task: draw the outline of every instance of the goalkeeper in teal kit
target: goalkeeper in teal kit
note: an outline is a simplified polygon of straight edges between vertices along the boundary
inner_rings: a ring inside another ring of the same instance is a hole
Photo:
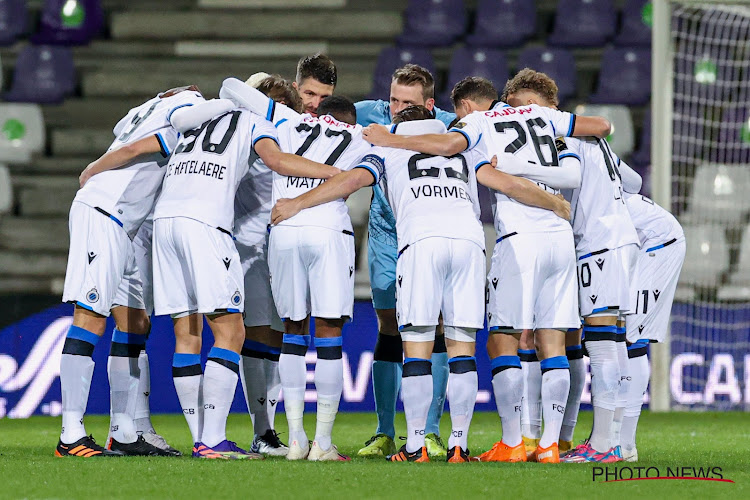
[[[373,370],[373,385],[378,423],[376,432],[359,452],[359,456],[384,456],[396,453],[394,420],[402,373],[403,352],[396,315],[396,263],[398,254],[395,217],[380,185],[375,185],[369,214],[368,261],[373,303],[378,319],[379,331],[374,353]],[[358,125],[366,126],[374,123],[386,125],[391,123],[392,116],[411,105],[421,105],[434,110],[436,118],[444,122],[446,127],[456,118],[454,114],[434,108],[434,79],[426,69],[412,63],[394,71],[390,93],[390,102],[380,101],[363,101],[356,104]],[[447,451],[440,437],[439,424],[443,412],[449,368],[444,339],[439,329],[432,358],[432,371],[434,383],[433,401],[431,405],[425,430],[425,442],[429,456],[445,458]]]

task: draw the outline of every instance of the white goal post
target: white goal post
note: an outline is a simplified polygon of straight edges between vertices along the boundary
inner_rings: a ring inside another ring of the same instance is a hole
[[[674,213],[686,228],[706,239],[692,238],[702,252],[688,253],[680,282],[686,294],[675,299],[680,303],[672,334],[668,332],[665,342],[651,345],[651,364],[650,407],[652,411],[699,408],[750,409],[750,356],[742,354],[750,351],[750,322],[743,320],[750,312],[750,275],[743,274],[750,261],[750,210],[744,205],[750,185],[750,19],[750,0],[652,0],[651,194],[655,202]],[[685,346],[689,347],[690,361],[684,353]],[[710,235],[717,235],[718,242],[711,241]]]

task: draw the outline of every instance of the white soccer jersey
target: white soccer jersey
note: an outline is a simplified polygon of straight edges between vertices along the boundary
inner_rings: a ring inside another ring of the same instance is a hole
[[[238,185],[247,172],[251,150],[257,141],[264,138],[276,140],[276,131],[271,123],[245,110],[235,109],[206,122],[200,127],[186,132],[174,150],[165,175],[162,191],[155,208],[154,219],[181,217],[191,218],[228,232],[232,230],[234,219],[234,201]]]
[[[605,249],[614,249],[633,243],[638,244],[638,238],[623,198],[622,182],[619,169],[620,160],[611,150],[607,142],[602,139],[591,139],[581,140],[573,138],[556,140],[559,155],[572,154],[580,157],[582,170],[580,187],[573,191],[571,202],[572,225],[576,244],[576,251],[579,256]]]
[[[74,200],[106,212],[118,222],[133,240],[139,228],[152,209],[164,176],[164,167],[178,140],[179,135],[169,122],[172,113],[178,108],[199,103],[205,101],[199,92],[183,91],[166,98],[155,97],[143,104],[130,110],[126,116],[119,121],[113,130],[116,138],[108,149],[109,151],[134,142],[152,135],[156,135],[162,147],[161,153],[131,163],[121,168],[100,173],[90,178],[83,188],[79,190]]]
[[[625,199],[626,205],[633,223],[636,228],[642,251],[650,251],[683,239],[684,235],[682,227],[673,215],[650,199],[642,195],[625,193]]]
[[[356,166],[367,169],[374,176],[374,183],[381,182],[395,216],[398,244],[401,251],[407,246],[424,238],[437,237],[469,240],[484,248],[484,234],[480,223],[475,170],[489,162],[477,152],[470,152],[447,157],[424,154],[402,149],[375,147]]]
[[[520,159],[542,166],[558,167],[559,160],[554,141],[555,136],[569,136],[574,129],[575,116],[569,113],[535,105],[514,108],[498,101],[489,111],[477,111],[465,117],[449,131],[464,134],[468,142],[468,150],[478,150],[484,157],[489,158],[500,153],[512,153]],[[549,210],[528,206],[510,198],[500,192],[492,192],[495,196],[493,207],[495,215],[495,227],[499,236],[515,233],[544,232],[568,230],[569,224]],[[559,192],[541,183],[537,183],[542,188],[554,193]]]
[[[329,115],[315,117],[305,114],[279,122],[278,133],[282,150],[302,156],[308,159],[336,167],[343,171],[349,170],[370,150],[370,146],[362,137],[362,127],[358,125],[351,125],[337,121]],[[353,231],[345,200],[340,199],[331,202],[302,210],[295,216],[278,224],[288,226],[318,226],[340,231]],[[322,183],[324,179],[285,176],[273,172],[273,203],[283,198],[294,198],[311,190]]]
[[[234,203],[235,216],[234,229],[234,235],[238,242],[247,245],[254,245],[266,239],[272,206],[272,194],[273,174],[254,151],[251,153],[249,169],[239,184]]]

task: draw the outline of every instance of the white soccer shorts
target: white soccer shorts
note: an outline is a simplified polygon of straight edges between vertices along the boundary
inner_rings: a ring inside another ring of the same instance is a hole
[[[276,309],[272,294],[268,261],[268,233],[259,238],[257,243],[253,245],[246,245],[237,240],[235,243],[239,254],[244,277],[245,300],[244,311],[244,323],[246,327],[266,326],[270,325],[276,331],[285,331]]]
[[[354,239],[352,234],[321,227],[303,226],[276,226],[271,231],[269,241],[268,262],[271,273],[271,288],[275,304],[280,317],[294,321],[301,321],[309,315],[330,319],[353,316],[354,262]]]
[[[238,253],[231,235],[196,220],[184,217],[158,219],[154,221],[153,255],[154,297],[156,315],[179,315],[197,313],[242,312],[244,305],[244,290],[242,270]]]
[[[684,237],[672,243],[660,248],[652,249],[644,249],[638,253],[636,268],[630,289],[631,299],[634,305],[633,313],[626,318],[627,334],[627,341],[633,343],[640,339],[648,339],[660,342],[664,340],[669,323],[674,296],[682,266],[685,258],[686,246]]]
[[[143,223],[132,242],[134,253],[133,257],[129,263],[124,276],[118,288],[114,302],[115,305],[125,306],[136,309],[144,309],[149,317],[153,311],[153,278],[152,255],[153,220],[149,218]]]
[[[493,252],[488,280],[489,299],[488,308],[488,325],[489,329],[564,329],[580,327],[576,283],[575,254],[572,230],[541,233],[512,234],[497,242]]]
[[[468,240],[437,237],[429,237],[415,242],[402,249],[398,258],[396,273],[396,309],[399,328],[437,325],[439,316],[442,310],[444,326],[481,329],[484,325],[484,303],[485,259],[483,248],[476,243]]]
[[[614,249],[595,251],[578,257],[577,264],[580,307],[580,316],[585,317],[593,314],[612,313],[616,315],[620,313],[629,314],[631,307],[630,285],[637,259],[638,247],[635,243]]]
[[[133,246],[127,234],[120,224],[108,215],[80,202],[73,202],[69,214],[70,245],[63,294],[62,302],[73,302],[82,307],[106,317],[110,315],[110,311],[114,305],[118,289],[126,273],[134,268]]]

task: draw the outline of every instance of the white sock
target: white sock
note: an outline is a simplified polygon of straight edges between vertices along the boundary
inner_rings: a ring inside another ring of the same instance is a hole
[[[320,448],[324,450],[329,450],[331,446],[331,435],[343,388],[342,337],[320,338],[315,337],[315,345],[318,357],[315,370],[315,383],[317,395],[317,411],[315,440]]]
[[[142,350],[138,358],[139,376],[139,382],[137,390],[136,402],[135,419],[136,431],[139,433],[150,433],[155,432],[150,417],[150,407],[149,403],[150,387],[150,368],[148,356],[145,350]]]
[[[305,356],[310,337],[306,336],[285,334],[283,347],[279,360],[279,373],[284,395],[285,411],[288,423],[289,437],[290,444],[295,441],[303,448],[307,447],[308,439],[303,427],[304,401],[306,382],[306,367]]]
[[[269,358],[264,359],[264,369],[266,381],[267,404],[266,405],[268,424],[271,429],[275,429],[275,419],[276,411],[282,388],[279,373],[279,352],[271,352],[270,356],[274,356],[274,360]]]
[[[60,363],[60,374],[62,405],[62,429],[60,439],[64,444],[72,444],[87,435],[84,425],[83,420],[87,405],[95,363],[92,359],[93,350],[100,337],[93,333],[77,326],[71,325],[67,334]]]
[[[326,450],[330,449],[332,431],[343,388],[343,363],[342,358],[336,359],[317,359],[315,373],[315,383],[317,394],[317,411],[315,439],[321,449]]]
[[[255,435],[263,435],[268,429],[267,413],[266,408],[267,400],[263,353],[256,350],[257,347],[265,348],[265,345],[252,341],[245,341],[242,352],[240,378],[242,383],[243,391],[248,409],[252,422]]]
[[[607,452],[611,447],[610,441],[620,375],[615,341],[605,340],[587,341],[585,345],[590,357],[591,379],[591,389],[594,412],[593,426],[589,443],[594,449],[600,452]]]
[[[203,424],[203,413],[202,382],[203,376],[199,354],[175,353],[173,359],[172,373],[174,386],[177,393],[183,414],[187,422],[194,443],[200,443]]]
[[[401,392],[407,426],[407,434],[406,451],[415,452],[424,446],[425,430],[427,418],[433,395],[433,383],[431,371],[431,361],[417,358],[406,358],[403,365]]]
[[[107,367],[110,390],[111,419],[110,424],[110,437],[121,443],[134,443],[138,437],[134,420],[135,416],[136,399],[139,380],[138,357],[115,356],[109,355]]]
[[[491,360],[493,392],[496,400],[497,410],[501,420],[502,430],[502,442],[511,447],[516,446],[522,442],[521,431],[521,403],[523,388],[523,377],[519,356],[499,356]]]
[[[631,382],[631,377],[629,373],[629,366],[626,341],[618,341],[616,345],[620,373],[618,390],[616,400],[616,407],[613,419],[611,442],[611,446],[617,446],[621,444],[621,431],[624,413],[627,403],[628,395]]]
[[[202,389],[204,405],[204,418],[201,436],[201,442],[210,448],[217,445],[227,439],[226,434],[226,423],[234,397],[239,376],[239,369],[240,355],[232,351],[213,347],[209,352],[203,378]]]
[[[523,389],[521,418],[522,430],[522,435],[528,438],[539,439],[541,435],[542,421],[542,406],[541,393],[542,375],[539,361],[535,350],[519,350],[519,354],[521,358],[521,365],[523,376]]]
[[[580,407],[580,402],[586,380],[586,368],[583,356],[583,348],[579,345],[566,347],[566,353],[569,361],[570,385],[569,393],[565,408],[565,412],[560,433],[560,440],[568,441],[572,441]]]
[[[476,368],[476,361],[474,357],[462,356],[449,359],[450,374],[448,380],[447,395],[451,417],[452,431],[448,441],[448,449],[458,446],[464,451],[468,451],[468,434],[474,410],[478,388],[478,378]]]
[[[631,382],[628,395],[628,401],[625,409],[621,433],[621,444],[624,449],[631,450],[636,447],[636,433],[644,395],[647,391],[650,374],[650,367],[646,353],[629,358],[629,367],[631,378]]]
[[[542,377],[542,383],[541,387],[544,424],[544,431],[539,442],[539,448],[547,448],[558,442],[568,396],[570,384],[569,364],[566,356],[551,357],[541,361]]]

